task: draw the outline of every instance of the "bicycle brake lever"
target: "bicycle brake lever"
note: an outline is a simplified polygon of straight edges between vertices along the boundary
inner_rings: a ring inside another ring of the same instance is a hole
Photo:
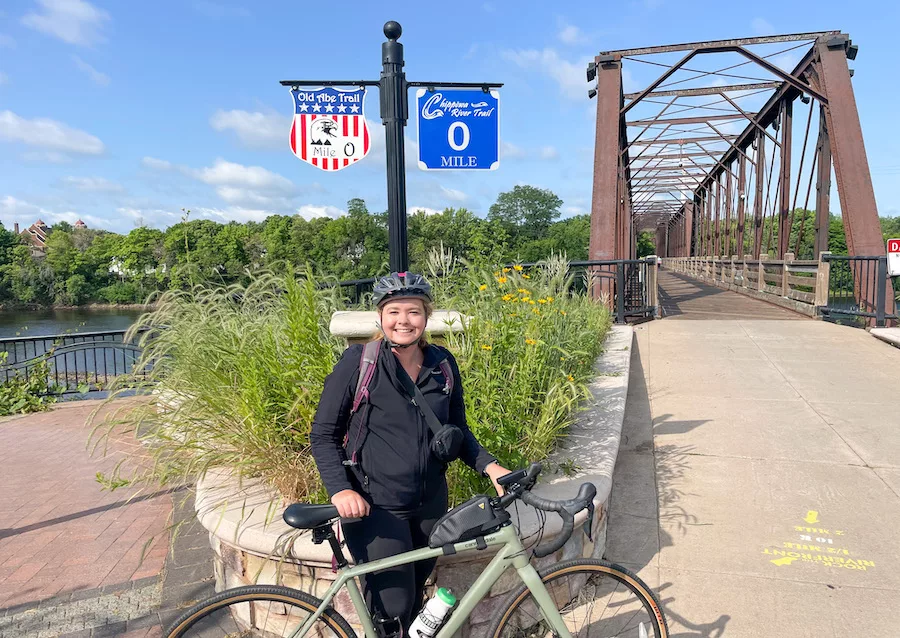
[[[592,532],[592,523],[594,515],[595,507],[592,500],[587,507],[588,514],[583,527],[584,534],[587,536],[589,541],[593,543]]]

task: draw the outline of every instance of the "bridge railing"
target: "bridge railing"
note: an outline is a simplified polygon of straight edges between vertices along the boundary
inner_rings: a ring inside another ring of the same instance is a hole
[[[664,267],[722,287],[780,305],[809,316],[830,319],[849,316],[873,319],[875,325],[883,326],[887,320],[895,319],[893,299],[887,299],[886,256],[858,257],[837,256],[824,251],[818,260],[796,260],[793,253],[786,253],[783,259],[774,260],[764,253],[757,259],[752,259],[750,255],[725,257],[673,257],[660,259]]]

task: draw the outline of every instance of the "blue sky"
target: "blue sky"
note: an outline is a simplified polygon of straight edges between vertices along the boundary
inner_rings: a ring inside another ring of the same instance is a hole
[[[367,158],[341,171],[327,174],[298,160],[288,146],[292,100],[279,79],[378,78],[383,23],[392,18],[402,23],[409,81],[501,81],[501,167],[491,173],[424,173],[415,168],[415,123],[407,129],[408,203],[411,208],[466,207],[483,216],[499,193],[522,183],[553,189],[564,201],[563,216],[590,211],[594,113],[584,77],[585,62],[601,50],[698,40],[836,29],[848,32],[859,47],[854,84],[880,215],[900,215],[900,162],[897,158],[895,31],[900,12],[894,2],[841,2],[795,3],[760,1],[751,4],[668,0],[625,0],[619,3],[501,1],[465,3],[395,2],[391,10],[372,2],[250,2],[242,0],[197,0],[142,2],[66,0],[4,0],[0,5],[0,220],[4,224],[83,219],[90,226],[125,232],[141,224],[163,228],[180,220],[182,207],[192,209],[192,216],[219,220],[261,220],[270,214],[341,215],[349,198],[363,197],[372,211],[386,208],[384,158],[377,89],[370,89],[364,108],[373,130],[374,148]],[[626,92],[645,86],[660,69],[625,63]],[[802,49],[774,59],[787,66],[798,59]]]

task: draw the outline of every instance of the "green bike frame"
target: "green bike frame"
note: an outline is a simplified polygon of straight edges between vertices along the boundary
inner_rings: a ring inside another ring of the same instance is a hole
[[[508,568],[514,568],[537,602],[545,619],[560,638],[572,638],[555,604],[535,568],[531,565],[514,525],[507,525],[495,533],[484,537],[484,543],[488,546],[502,546],[488,565],[467,591],[435,638],[449,638],[457,632],[476,606],[489,592],[491,588]],[[359,576],[384,569],[438,557],[445,553],[442,548],[434,549],[424,548],[353,567],[346,567],[340,570],[332,586],[328,589],[320,606],[289,638],[304,638],[318,618],[331,603],[334,597],[342,587],[346,586],[367,638],[378,638],[374,625],[355,579]],[[477,550],[478,541],[472,540],[452,545],[455,553]]]

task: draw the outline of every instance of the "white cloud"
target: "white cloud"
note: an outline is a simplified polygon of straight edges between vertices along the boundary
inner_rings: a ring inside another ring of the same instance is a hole
[[[583,207],[574,205],[570,205],[561,207],[562,217],[568,217],[585,214],[589,213],[589,210]]]
[[[110,19],[108,13],[83,0],[36,0],[41,8],[38,12],[26,14],[22,19],[23,24],[68,43],[88,46],[105,40],[101,32],[103,27]]]
[[[87,74],[94,83],[101,86],[107,86],[110,82],[109,76],[97,70],[77,55],[73,55],[72,58],[79,70]]]
[[[8,141],[21,142],[31,146],[35,146],[60,151],[83,154],[98,155],[104,153],[104,144],[100,139],[83,131],[72,128],[60,122],[46,118],[25,119],[10,111],[0,111],[0,138]]]
[[[323,206],[308,205],[304,205],[297,208],[297,213],[308,220],[317,217],[323,217],[336,218],[346,214],[346,211],[334,206],[327,205]]]
[[[553,160],[558,158],[559,154],[556,148],[552,146],[545,146],[540,149],[539,154],[540,158],[544,160]]]
[[[16,41],[10,36],[6,34],[0,34],[0,48],[16,48]]]
[[[512,143],[501,140],[501,158],[509,160],[514,159],[524,159],[527,155],[524,149]]]
[[[240,141],[249,147],[258,148],[270,148],[283,150],[289,147],[289,138],[291,119],[276,113],[251,112],[240,110],[225,111],[220,109],[211,116],[209,122],[213,129],[217,131],[233,131]]]
[[[445,187],[441,184],[440,189],[443,195],[448,199],[455,202],[465,202],[468,198],[467,194],[459,190]]]
[[[771,60],[774,65],[788,72],[792,72],[800,60],[800,56],[794,52],[790,52],[777,56]]]
[[[61,221],[65,221],[73,225],[80,218],[90,226],[97,228],[104,226],[105,220],[91,215],[85,215],[72,211],[57,212],[47,208],[6,195],[0,199],[0,218],[11,228],[14,223],[19,223],[21,229],[27,228],[39,218],[50,226]]]
[[[146,156],[140,161],[145,168],[162,171],[171,170],[173,167],[171,162],[147,156]]]
[[[576,26],[568,24],[563,21],[560,21],[560,30],[558,34],[559,40],[568,45],[579,45],[587,42],[587,38],[583,32]]]
[[[245,166],[218,158],[213,166],[195,170],[188,169],[187,173],[203,182],[214,186],[243,188],[270,193],[287,194],[293,193],[296,189],[293,183],[285,177],[258,166]]]
[[[586,100],[588,87],[585,74],[586,65],[590,58],[586,57],[575,62],[563,59],[555,49],[547,48],[541,50],[507,50],[502,52],[502,57],[529,71],[537,71],[553,79],[558,84],[563,95],[570,99],[577,100]]]
[[[223,223],[231,221],[245,222],[250,221],[260,222],[264,220],[269,216],[273,214],[271,210],[246,208],[237,206],[234,206],[223,209],[217,208],[191,207],[191,217],[206,219]]]
[[[408,214],[413,215],[420,212],[424,213],[426,215],[433,215],[442,214],[442,210],[421,206],[408,206]]]
[[[775,30],[771,23],[764,19],[759,17],[752,19],[751,26],[752,30],[758,35],[770,35],[775,33]]]
[[[63,181],[68,185],[73,187],[78,190],[88,192],[102,192],[111,193],[124,192],[123,186],[117,183],[101,177],[83,177],[67,176]]]

